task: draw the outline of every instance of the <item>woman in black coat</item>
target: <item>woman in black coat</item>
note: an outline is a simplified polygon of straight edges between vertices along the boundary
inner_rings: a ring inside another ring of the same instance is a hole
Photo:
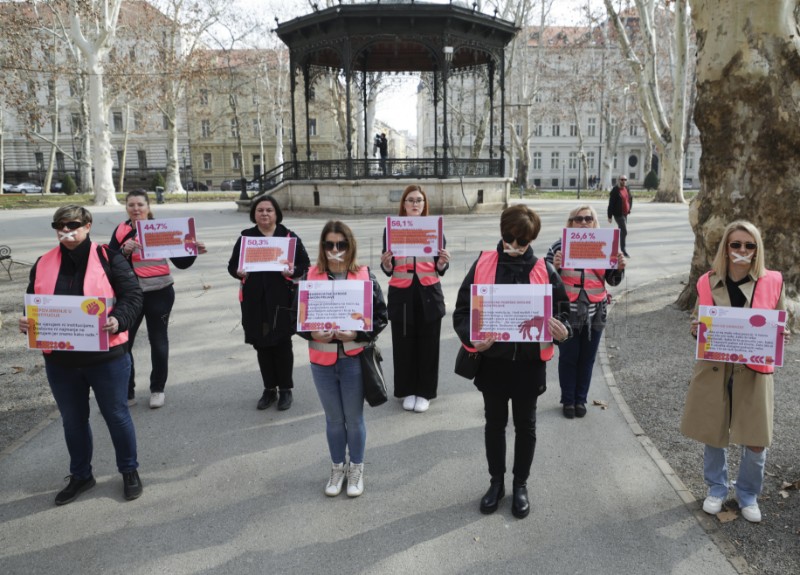
[[[277,401],[279,411],[291,408],[293,383],[293,354],[291,338],[295,332],[296,314],[294,307],[295,279],[304,276],[310,264],[307,253],[299,237],[282,225],[282,212],[276,199],[270,196],[262,196],[253,201],[250,211],[250,219],[256,226],[242,231],[240,236],[255,237],[296,237],[295,261],[288,263],[283,272],[246,272],[239,268],[241,239],[235,243],[228,265],[230,275],[240,281],[240,300],[245,341],[256,349],[264,387],[264,391],[257,405],[258,410],[265,409]]]

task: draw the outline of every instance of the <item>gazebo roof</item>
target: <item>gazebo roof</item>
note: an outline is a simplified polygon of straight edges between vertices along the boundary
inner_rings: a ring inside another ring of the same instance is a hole
[[[278,25],[276,32],[293,54],[297,64],[343,69],[355,69],[373,72],[437,71],[441,66],[440,55],[445,45],[454,47],[451,70],[487,64],[498,56],[519,30],[514,24],[477,11],[449,4],[430,4],[418,3],[376,4],[344,4],[315,12]]]

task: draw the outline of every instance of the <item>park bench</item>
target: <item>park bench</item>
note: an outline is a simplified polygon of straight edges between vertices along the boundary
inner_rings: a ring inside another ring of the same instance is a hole
[[[13,279],[10,271],[11,267],[14,262],[11,256],[11,247],[4,245],[0,245],[0,263],[6,271],[8,275],[10,280]]]

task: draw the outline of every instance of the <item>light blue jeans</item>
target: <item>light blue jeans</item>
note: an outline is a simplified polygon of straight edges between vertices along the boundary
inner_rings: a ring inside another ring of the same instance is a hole
[[[331,459],[335,463],[344,463],[346,454],[349,449],[350,463],[363,464],[366,439],[366,428],[363,414],[364,398],[361,364],[358,357],[338,358],[334,365],[326,366],[311,364],[313,378],[326,418],[326,433]]]
[[[737,499],[741,506],[745,507],[755,504],[763,486],[765,461],[767,449],[757,453],[742,445],[742,451],[738,476],[734,484]],[[705,444],[704,457],[704,480],[709,489],[709,495],[726,500],[729,491],[727,457],[727,449],[712,447]]]

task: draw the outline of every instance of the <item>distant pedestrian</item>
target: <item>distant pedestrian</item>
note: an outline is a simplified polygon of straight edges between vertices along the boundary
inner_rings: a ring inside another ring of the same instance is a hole
[[[626,249],[627,225],[627,218],[632,209],[633,197],[627,186],[627,176],[621,175],[618,180],[618,184],[611,189],[607,213],[609,223],[611,223],[613,218],[620,230],[620,247],[625,257],[630,257]]]
[[[378,141],[378,145],[380,156],[380,163],[382,174],[385,175],[387,174],[388,143],[388,141],[385,133],[381,133],[381,134]]]

